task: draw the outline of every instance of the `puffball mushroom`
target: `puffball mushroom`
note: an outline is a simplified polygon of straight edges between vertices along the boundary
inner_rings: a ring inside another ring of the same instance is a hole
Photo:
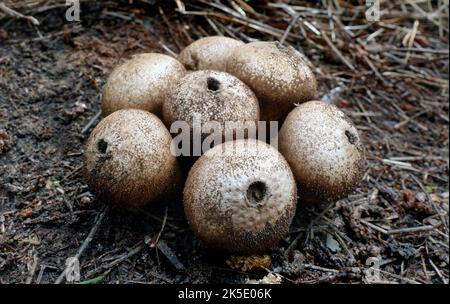
[[[334,106],[321,101],[311,101],[302,104],[291,112],[287,117],[279,133],[279,149],[289,163],[302,192],[300,199],[307,202],[331,202],[342,198],[349,194],[357,182],[361,179],[365,161],[363,148],[357,130],[344,113]]]
[[[236,48],[234,50],[228,59],[226,71],[240,79],[250,87],[255,93],[260,103],[261,111],[261,120],[266,121],[276,121],[281,119],[294,107],[294,103],[301,103],[310,100],[314,97],[317,87],[315,76],[309,67],[304,56],[293,48],[284,46],[277,42],[252,42]]]
[[[214,70],[225,71],[227,58],[235,48],[245,44],[238,40],[227,37],[219,36],[212,36],[199,39],[188,46],[180,52],[177,59],[189,70],[203,70],[207,69]]]
[[[117,207],[132,207],[141,206],[166,194],[167,190],[172,189],[178,175],[177,159],[171,153],[170,149],[172,137],[161,121],[153,114],[142,110],[132,109],[124,109],[115,112],[103,119],[95,128],[88,139],[85,151],[85,163],[84,172],[90,190],[99,198]]]
[[[217,128],[217,133],[220,133],[224,139],[228,131],[232,134],[235,125],[229,124],[229,122],[234,122],[239,123],[250,122],[256,128],[259,117],[259,108],[258,101],[253,92],[241,81],[235,77],[227,73],[218,71],[206,70],[190,72],[178,82],[169,92],[163,106],[163,115],[164,121],[168,126],[177,121],[187,122],[193,131],[194,115],[197,115],[200,123],[216,122],[220,124]],[[229,139],[234,139],[231,135]]]
[[[184,191],[184,204],[186,216],[193,231],[203,242],[207,247],[232,253],[250,255],[264,252],[276,246],[281,238],[287,233],[296,209],[297,192],[294,177],[285,159],[275,148],[263,142],[253,139],[242,139],[235,141],[230,141],[215,147],[204,154],[194,165],[189,174]]]
[[[104,117],[117,110],[129,108],[140,109],[148,111],[157,115],[161,114],[162,104],[169,88],[185,75],[186,71],[183,65],[175,59],[164,54],[152,53],[146,53],[133,56],[133,58],[127,61],[113,70],[108,79],[103,91],[102,102],[102,112]]]

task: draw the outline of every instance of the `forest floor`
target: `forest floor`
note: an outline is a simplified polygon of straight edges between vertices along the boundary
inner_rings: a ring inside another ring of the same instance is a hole
[[[5,1],[8,7],[35,17],[41,24],[35,27],[30,20],[10,18],[0,10],[0,283],[42,283],[65,282],[64,271],[67,257],[78,256],[81,267],[81,281],[88,283],[242,283],[252,281],[293,283],[346,282],[367,283],[366,267],[369,258],[377,258],[381,271],[376,282],[401,283],[447,283],[449,278],[448,183],[449,154],[448,101],[448,5],[442,8],[442,1],[422,1],[429,6],[408,5],[406,1],[381,1],[383,13],[379,22],[368,22],[358,1],[291,1],[290,5],[257,0],[250,6],[243,1],[199,1],[194,6],[186,1],[82,2],[81,22],[66,22],[64,1]],[[84,143],[99,119],[101,90],[111,69],[132,54],[146,52],[176,53],[199,37],[218,34],[232,36],[247,42],[254,40],[280,40],[297,48],[311,60],[319,85],[318,98],[337,105],[352,119],[359,130],[366,148],[367,165],[363,180],[352,195],[324,209],[317,206],[305,206],[300,202],[290,233],[282,240],[279,249],[252,260],[212,253],[204,249],[187,225],[180,200],[165,206],[155,205],[133,211],[111,210],[90,194],[82,174]],[[247,269],[254,264],[261,269]]]

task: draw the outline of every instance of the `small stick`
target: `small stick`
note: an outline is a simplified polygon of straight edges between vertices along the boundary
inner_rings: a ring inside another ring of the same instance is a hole
[[[309,264],[303,264],[304,268],[314,270],[318,270],[318,271],[334,273],[339,273],[339,271],[338,270],[326,268]]]
[[[79,259],[89,245],[96,233],[106,214],[109,209],[107,206],[102,213],[99,216],[84,242],[83,243],[74,257],[74,258]],[[55,284],[59,284],[64,280],[66,272],[66,268],[60,275],[55,282]]]
[[[183,2],[180,0],[175,0],[177,6],[177,10],[182,14],[184,14],[186,10],[185,11],[185,6]]]
[[[185,271],[186,269],[184,265],[180,262],[176,255],[164,240],[159,240],[159,241],[156,245],[156,246],[172,264],[178,271]]]
[[[429,281],[429,277],[428,272],[426,266],[425,259],[423,255],[421,255],[421,260],[424,273],[424,274],[426,278],[428,282]]]
[[[140,208],[138,211],[151,218],[157,221],[162,223],[164,220],[157,216],[152,214],[149,212],[145,210]],[[182,230],[177,226],[169,222],[167,222],[164,224],[178,231]]]
[[[365,61],[375,74],[382,82],[386,84],[388,83],[385,78],[381,75],[379,71],[368,57],[369,56],[363,56],[363,57]]]
[[[221,36],[225,36],[224,35],[219,29],[215,23],[207,16],[204,17],[209,24],[217,34],[217,35]]]
[[[443,282],[444,284],[448,284],[448,282],[437,267],[432,261],[433,260],[429,259],[428,260],[430,264],[436,272],[440,278]]]
[[[147,273],[154,277],[159,279],[165,281],[166,283],[173,284],[174,282],[168,278],[165,277],[157,273],[150,270],[148,271],[147,272]]]
[[[36,280],[36,284],[40,284],[45,270],[46,269],[46,265],[41,265],[40,268],[40,272],[39,270],[38,276]]]
[[[80,165],[74,169],[61,179],[61,182],[65,181],[70,177],[71,177],[81,171],[83,167],[83,165]]]
[[[434,230],[436,227],[434,226],[428,225],[426,226],[414,227],[398,229],[395,229],[387,231],[387,233],[391,235],[398,234],[405,234],[409,233],[422,232]]]
[[[0,11],[2,11],[8,15],[9,15],[16,18],[25,19],[31,22],[33,25],[38,26],[40,25],[39,21],[35,18],[32,16],[27,16],[20,13],[8,7],[3,3],[0,3]]]
[[[363,219],[359,219],[360,222],[379,232],[386,235],[388,234],[388,231],[367,221]]]
[[[416,3],[411,0],[406,0],[406,2],[414,8],[419,14],[424,16],[424,17],[435,25],[441,28],[441,24],[432,17],[431,14],[428,14],[416,4]],[[448,32],[450,31],[446,28],[442,28],[443,31],[444,29],[447,33]]]
[[[144,247],[144,243],[143,245],[142,242],[138,242],[140,243],[133,249],[124,255],[113,261],[109,264],[106,267],[107,271],[109,271],[114,267],[121,263],[123,261],[135,255],[145,248]]]
[[[409,117],[401,122],[397,123],[394,127],[394,129],[398,129],[402,127],[410,122],[426,113],[430,112],[430,110],[425,110],[416,114],[411,117]]]
[[[105,275],[109,273],[114,268],[122,262],[128,259],[142,251],[145,247],[145,243],[141,241],[139,241],[130,251],[125,254],[122,255],[108,264],[103,266],[103,265],[87,273],[86,276],[88,278],[92,277],[102,271],[105,270],[102,275]]]
[[[449,50],[441,49],[435,49],[421,48],[415,47],[417,48],[399,47],[395,47],[387,46],[386,45],[385,50],[390,50],[406,52],[414,52],[423,53],[438,54],[442,54],[446,55],[449,54]]]
[[[296,24],[300,17],[300,14],[297,14],[292,20],[291,22],[286,29],[281,39],[280,40],[280,44],[282,44],[283,45],[291,30],[294,25]]]
[[[415,39],[417,34],[419,25],[419,21],[417,19],[414,23],[413,27],[410,32],[406,35],[403,42],[405,46],[409,47],[407,48],[412,48]],[[411,55],[410,51],[408,51],[405,56],[404,63],[407,64]]]
[[[325,41],[334,52],[349,69],[353,71],[355,70],[355,68],[343,55],[338,49],[332,42],[323,29],[321,32],[323,37]]]
[[[32,281],[34,276],[37,269],[38,261],[38,259],[36,255],[34,255],[33,258],[33,263],[30,271],[30,275],[28,277],[26,281],[26,284],[31,284]]]
[[[378,271],[383,274],[388,275],[392,277],[405,282],[411,284],[422,284],[418,282],[417,281],[406,278],[403,277],[386,271],[379,269]]]
[[[177,58],[177,54],[173,51],[166,45],[162,42],[159,42],[159,46],[171,56],[171,57],[176,58]]]
[[[150,248],[154,248],[157,244],[160,238],[165,227],[167,221],[168,211],[168,207],[165,208],[165,213],[161,227],[158,233],[154,238],[149,244]]]
[[[448,235],[448,223],[444,215],[441,213],[429,194],[426,190],[422,183],[413,175],[410,175],[411,177],[421,189],[423,193],[425,193],[426,196],[428,200],[432,206],[434,210],[441,220],[445,228],[445,230],[447,233]]]
[[[179,43],[177,38],[176,40],[176,36],[169,21],[160,5],[159,8],[158,6],[159,12],[163,19],[163,21],[166,25],[170,35],[171,40],[172,40],[177,47],[178,49],[178,51],[182,49],[182,47]]]
[[[101,111],[98,111],[95,115],[81,131],[81,134],[85,134],[97,120],[101,115]]]
[[[349,249],[347,245],[342,238],[338,233],[339,232],[334,226],[333,229],[334,230],[333,234],[337,239],[337,240],[344,249],[349,257],[350,258],[350,262],[352,263],[356,262],[356,260],[353,254]]]

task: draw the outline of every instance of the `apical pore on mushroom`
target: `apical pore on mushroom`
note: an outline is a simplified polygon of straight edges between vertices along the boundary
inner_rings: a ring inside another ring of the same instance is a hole
[[[173,188],[179,177],[177,161],[170,148],[172,138],[162,122],[153,114],[142,110],[130,109],[123,109],[115,112],[103,119],[92,132],[87,142],[85,150],[85,164],[84,171],[87,182],[92,193],[105,202],[118,207],[132,207],[141,206],[148,202],[156,200],[162,197]]]
[[[176,122],[186,122],[193,137],[198,137],[203,142],[212,131],[213,142],[208,147],[214,144],[215,139],[220,143],[226,140],[232,140],[238,137],[248,137],[248,129],[254,127],[256,137],[256,130],[259,119],[259,107],[257,98],[247,85],[234,76],[224,72],[208,70],[203,70],[190,73],[178,81],[176,85],[169,91],[163,106],[163,115],[164,121],[169,128]],[[195,128],[194,124],[196,119],[201,128]],[[214,139],[214,133],[219,134]]]
[[[320,101],[310,101],[303,104],[293,110],[287,117],[279,133],[279,149],[289,163],[301,190],[300,200],[314,202],[331,202],[342,198],[349,194],[362,176],[364,168],[364,150],[357,130],[351,121],[336,106]]]
[[[267,251],[275,247],[283,236],[287,233],[295,212],[297,200],[297,192],[294,177],[287,163],[281,154],[273,147],[263,142],[253,139],[230,141],[215,147],[204,154],[194,165],[189,174],[184,191],[184,204],[186,216],[194,232],[203,242],[209,248],[240,254],[255,254]]]

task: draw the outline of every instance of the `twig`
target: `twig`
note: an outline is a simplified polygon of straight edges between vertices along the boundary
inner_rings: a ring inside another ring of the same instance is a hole
[[[69,178],[78,173],[83,169],[83,165],[80,165],[71,171],[61,179],[61,182],[65,181]]]
[[[308,264],[304,264],[303,267],[307,269],[315,270],[325,272],[335,273],[339,273],[339,271],[338,270],[326,268],[314,265]]]
[[[379,232],[386,235],[388,234],[388,231],[367,221],[363,219],[359,219],[360,222]]]
[[[325,41],[333,51],[350,70],[354,71],[355,69],[355,67],[349,62],[347,58],[345,58],[339,50],[333,43],[329,38],[325,32],[325,31],[322,30],[321,32],[323,37]]]
[[[142,250],[144,249],[144,244],[140,242],[139,243],[134,249],[133,249],[126,254],[120,257],[109,264],[104,268],[108,269],[110,271],[111,269],[119,264],[123,261],[133,256],[138,253]]]
[[[387,234],[391,235],[400,234],[404,234],[420,232],[424,232],[433,230],[437,227],[434,226],[428,225],[427,226],[413,227],[408,228],[394,229],[387,231]]]
[[[0,3],[0,10],[9,15],[16,18],[25,19],[31,22],[33,25],[38,26],[40,25],[39,21],[35,18],[32,16],[27,16],[20,13],[8,7],[3,3]]]
[[[159,42],[159,46],[171,56],[171,57],[176,58],[177,58],[177,53],[176,53],[173,51],[166,45],[161,41]]]
[[[162,6],[158,6],[159,12],[162,18],[163,18],[163,22],[165,23],[170,34],[170,37],[171,39],[177,47],[179,51],[183,48],[182,47],[179,42],[171,26],[171,24],[166,16],[164,10],[160,7]]]
[[[369,56],[363,56],[363,57],[365,61],[375,74],[382,82],[386,84],[387,82],[385,78],[381,75],[379,71],[368,57]]]
[[[46,265],[42,265],[40,266],[40,270],[39,272],[36,280],[36,284],[40,284],[45,270],[47,267]]]
[[[433,260],[429,259],[428,260],[430,264],[436,272],[444,284],[448,284],[448,282],[437,267],[432,261]]]
[[[426,196],[428,201],[429,201],[433,208],[440,218],[445,228],[445,232],[448,234],[449,233],[448,228],[448,221],[447,223],[448,218],[448,214],[447,213],[447,218],[441,213],[429,194],[426,190],[422,183],[413,175],[410,175],[412,179],[416,182],[421,189],[423,193],[425,193]]]
[[[151,218],[157,221],[162,223],[164,220],[164,218],[162,219],[159,217],[153,214],[152,214],[146,210],[140,208],[136,210]],[[179,231],[181,230],[180,227],[177,226],[171,223],[166,221],[165,225],[166,225],[177,231]]]
[[[284,44],[284,43],[290,32],[295,23],[299,20],[300,16],[300,14],[297,14],[292,20],[291,22],[286,29],[281,39],[280,40],[280,44]]]
[[[81,131],[81,134],[85,134],[98,119],[99,117],[100,119],[101,114],[101,110],[99,110],[95,115],[95,116],[91,118],[91,119]]]
[[[38,261],[38,259],[36,255],[34,255],[33,258],[33,263],[30,271],[30,275],[28,277],[26,281],[26,284],[31,284],[32,281],[34,276],[37,269]]]
[[[411,117],[409,117],[403,121],[398,123],[394,126],[394,129],[398,129],[415,119],[431,111],[428,109],[423,111],[422,111],[416,114]]]
[[[419,14],[423,15],[424,17],[435,25],[439,27],[440,27],[440,23],[434,19],[434,18],[430,16],[432,14],[428,14],[423,10],[414,2],[411,0],[406,0],[407,3],[412,6],[415,10],[419,12]],[[449,30],[445,28],[441,28],[447,32],[449,32]]]
[[[74,257],[74,258],[79,259],[84,252],[87,248],[94,237],[105,216],[109,209],[109,207],[105,207],[104,211],[100,214],[95,223],[91,229],[87,237],[79,249]],[[64,270],[60,275],[55,282],[55,284],[59,284],[65,279],[66,269],[64,269]]]
[[[400,276],[383,270],[379,269],[378,271],[383,274],[388,275],[392,277],[405,282],[411,284],[420,284],[420,283],[414,280],[406,278]]]
[[[108,264],[107,265],[101,266],[88,273],[87,273],[86,277],[88,278],[93,276],[104,270],[103,275],[105,275],[112,271],[112,269],[119,265],[122,262],[137,254],[142,251],[145,247],[145,243],[141,241],[139,241],[134,247],[134,248],[125,254],[122,255]]]
[[[184,265],[180,262],[176,255],[172,250],[166,243],[164,240],[160,240],[156,245],[156,246],[166,257],[178,271],[185,271],[186,269]]]
[[[157,273],[150,270],[148,271],[147,272],[147,273],[154,277],[159,279],[165,281],[166,283],[173,284],[174,282],[168,278],[165,277]]]
[[[165,210],[165,212],[163,220],[160,231],[159,231],[156,239],[156,243],[158,242],[161,236],[166,224],[168,215],[168,207],[166,207]]]

